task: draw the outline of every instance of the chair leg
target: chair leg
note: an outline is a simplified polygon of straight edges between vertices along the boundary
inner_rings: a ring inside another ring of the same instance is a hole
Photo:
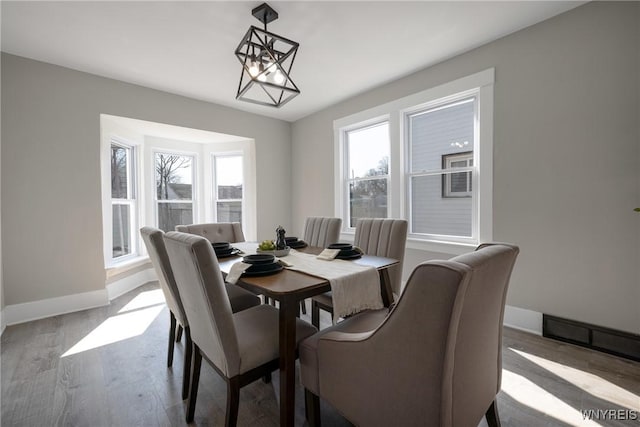
[[[178,324],[177,328],[176,339],[175,337],[175,342],[180,342],[182,337],[182,334],[183,330],[182,325]]]
[[[302,314],[307,314],[306,306],[305,301],[307,300],[301,300],[300,303],[300,307]]]
[[[319,396],[316,395],[307,389],[305,387],[305,416],[308,423],[311,427],[320,427],[321,425]]]
[[[227,402],[225,422],[225,427],[235,427],[237,422],[239,403],[240,381],[238,376],[231,378],[227,379]]]
[[[270,373],[264,375],[262,378],[263,383],[267,384],[271,383],[272,377],[271,371]]]
[[[170,367],[172,366],[174,349],[174,343],[176,324],[176,319],[173,313],[170,310],[170,327],[169,334],[168,353],[167,366]]]
[[[496,400],[494,400],[491,404],[486,412],[485,416],[489,427],[499,427],[501,426],[498,413]]]
[[[185,332],[185,353],[184,357],[183,380],[182,399],[184,400],[188,397],[191,372],[191,364],[193,352],[193,343],[191,339],[189,325],[184,328]]]
[[[187,408],[186,422],[191,423],[194,418],[195,408],[198,390],[199,380],[202,358],[199,347],[196,345],[194,345],[194,354],[193,371],[191,379],[191,390],[189,396]]]
[[[320,314],[320,310],[318,304],[312,299],[311,307],[311,311],[312,323],[316,328],[320,329],[320,319],[319,321]]]

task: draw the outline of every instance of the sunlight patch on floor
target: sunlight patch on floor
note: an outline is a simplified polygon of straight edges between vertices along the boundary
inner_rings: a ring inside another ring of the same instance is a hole
[[[161,290],[155,290],[140,293],[119,311],[117,315],[111,316],[78,342],[60,357],[65,357],[118,342],[141,335],[143,334],[164,308],[164,298]]]
[[[511,348],[510,350],[533,363],[554,374],[566,381],[600,399],[610,402],[615,405],[620,405],[635,410],[640,410],[640,396],[637,395],[597,375],[578,369],[528,353]]]
[[[571,426],[590,427],[602,426],[592,420],[584,419],[580,410],[569,405],[551,393],[545,390],[523,376],[504,369],[503,368],[502,385],[502,391],[516,401],[525,406],[529,407],[538,412],[545,414]]]
[[[120,309],[118,313],[122,313],[156,305],[165,303],[165,299],[161,289],[157,289],[153,290],[147,291],[142,292],[135,297],[121,309]]]

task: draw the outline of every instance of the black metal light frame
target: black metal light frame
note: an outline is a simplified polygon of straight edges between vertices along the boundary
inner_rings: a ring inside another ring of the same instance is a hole
[[[236,98],[243,101],[269,106],[280,107],[288,102],[301,92],[291,78],[290,73],[298,49],[299,43],[267,31],[267,24],[278,18],[278,13],[268,5],[264,3],[252,10],[253,16],[264,24],[264,29],[251,26],[236,49],[235,55],[243,66]]]

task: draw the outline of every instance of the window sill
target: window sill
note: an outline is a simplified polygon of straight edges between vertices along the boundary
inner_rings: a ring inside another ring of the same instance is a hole
[[[472,243],[468,243],[445,241],[425,240],[413,238],[408,238],[406,246],[407,248],[440,253],[454,255],[460,255],[475,250],[478,244]]]
[[[406,244],[406,248],[411,249],[433,252],[447,254],[454,256],[464,254],[474,250],[478,245],[475,243],[469,243],[445,241],[426,240],[414,238],[408,238]],[[346,242],[353,243],[355,234],[354,232],[342,231],[340,235],[340,242]]]
[[[115,276],[129,271],[137,268],[146,264],[150,261],[148,256],[139,256],[137,257],[128,259],[106,267],[106,278],[108,279]]]

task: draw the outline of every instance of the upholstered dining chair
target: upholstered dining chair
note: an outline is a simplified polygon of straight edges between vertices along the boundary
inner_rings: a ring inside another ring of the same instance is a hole
[[[342,218],[324,217],[307,217],[305,221],[304,228],[303,239],[309,246],[326,248],[330,244],[339,242],[340,233],[342,222]],[[305,300],[301,300],[300,304],[300,308],[303,314],[306,314],[306,305]]]
[[[397,259],[400,263],[388,269],[392,290],[396,298],[401,292],[402,269],[407,235],[407,221],[402,219],[359,219],[356,224],[354,245],[362,249],[365,254],[380,256]],[[333,313],[333,306],[331,292],[312,297],[312,323],[319,328],[320,318],[320,309]]]
[[[322,217],[308,217],[305,221],[303,239],[309,246],[320,247],[325,248],[332,243],[336,243],[339,241],[342,218]]]
[[[355,425],[377,426],[400,425],[404,426],[425,425],[444,427],[476,427],[484,415],[490,427],[500,426],[495,398],[501,386],[502,329],[506,294],[512,270],[519,251],[518,247],[506,244],[483,244],[474,252],[456,257],[448,261],[428,261],[417,266],[411,275],[404,291],[390,313],[380,310],[360,313],[314,335],[300,344],[301,381],[304,387],[307,419],[312,426],[320,425],[319,398],[326,400]]]
[[[279,311],[270,305],[262,304],[234,314],[229,303],[220,269],[210,242],[201,236],[176,232],[170,232],[165,235],[164,240],[188,321],[190,325],[194,356],[186,419],[187,423],[193,421],[199,383],[201,364],[203,357],[225,380],[227,385],[226,426],[235,426],[237,420],[240,388],[270,373],[279,368]],[[318,331],[313,326],[296,318],[296,343]]]
[[[182,398],[186,399],[189,388],[189,377],[191,362],[191,341],[189,325],[175,280],[163,239],[164,231],[147,226],[141,228],[140,232],[158,279],[170,313],[170,323],[168,353],[168,367],[172,367],[174,348],[174,342],[180,341],[183,329],[185,333],[185,348],[183,374],[183,383]],[[260,304],[260,299],[252,293],[234,285],[227,285],[226,288],[232,309],[235,312]]]
[[[178,225],[175,227],[176,231],[198,235],[207,238],[211,243],[224,242],[228,242],[232,243],[239,242],[244,242],[245,239],[240,222],[232,222],[230,223],[208,223],[185,225]]]

